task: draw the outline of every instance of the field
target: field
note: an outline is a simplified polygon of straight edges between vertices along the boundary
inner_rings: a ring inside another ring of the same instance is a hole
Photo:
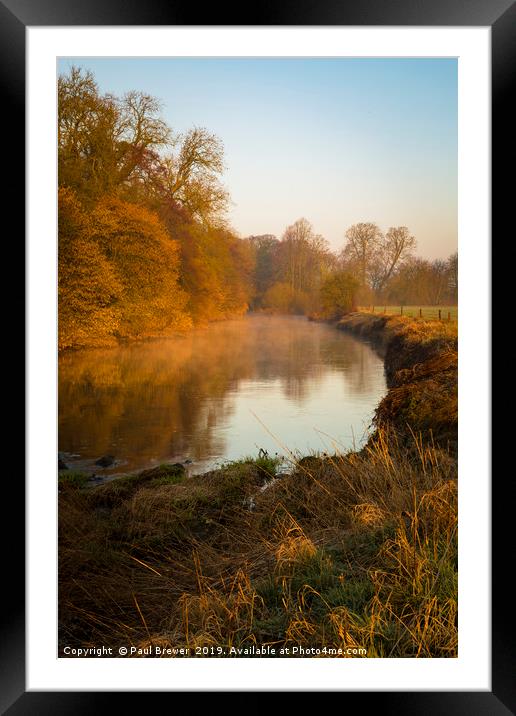
[[[439,309],[441,312],[441,320],[448,320],[448,314],[451,321],[456,321],[458,318],[458,306],[448,306],[444,305],[440,306],[408,305],[404,306],[397,305],[388,305],[386,306],[378,306],[360,307],[359,311],[368,312],[373,312],[377,314],[396,315],[402,315],[413,318],[421,317],[425,319],[439,319]]]

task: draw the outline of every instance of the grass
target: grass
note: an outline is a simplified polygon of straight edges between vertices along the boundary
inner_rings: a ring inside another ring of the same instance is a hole
[[[61,470],[58,474],[58,486],[60,491],[67,489],[78,489],[84,487],[88,482],[91,477],[87,474],[80,471],[68,470]]]
[[[360,307],[359,311],[366,312],[372,312],[383,315],[400,315],[402,310],[402,315],[411,318],[422,318],[426,320],[439,320],[439,309],[441,312],[441,320],[446,321],[449,315],[451,321],[457,321],[458,317],[458,307],[455,305],[406,305],[402,306],[398,305],[377,305],[375,306]]]
[[[360,452],[299,460],[290,473],[275,481],[276,460],[245,458],[201,476],[187,478],[165,466],[89,489],[64,489],[59,496],[60,644],[85,647],[97,644],[190,649],[189,654],[228,656],[230,648],[271,647],[292,656],[291,648],[366,649],[366,657],[453,657],[457,655],[457,464],[454,444],[453,379],[457,369],[447,356],[457,348],[451,325],[354,314],[346,319],[341,327],[383,342],[390,391],[378,408],[376,432]],[[452,382],[448,398],[444,388],[434,396],[440,373]],[[405,421],[410,417],[421,429]]]
[[[344,317],[337,326],[368,339],[383,352],[389,392],[377,408],[375,419],[377,427],[393,427],[399,440],[414,450],[418,440],[440,446],[456,455],[457,447],[457,424],[458,410],[457,377],[458,355],[457,322],[447,322],[414,320],[404,316],[375,316],[366,313],[358,312]]]

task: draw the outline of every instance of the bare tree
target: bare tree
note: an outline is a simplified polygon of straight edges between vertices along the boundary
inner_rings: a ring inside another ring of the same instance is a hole
[[[378,226],[374,223],[358,223],[348,228],[345,234],[347,242],[341,254],[343,263],[355,268],[361,287],[367,287],[373,265],[377,258],[378,252],[380,248],[383,236]]]
[[[446,295],[446,291],[448,279],[448,266],[446,261],[438,259],[431,262],[431,280],[430,284],[431,288],[431,299],[430,304],[437,305],[441,304]]]
[[[413,256],[413,252],[417,244],[415,237],[411,235],[409,229],[403,225],[399,227],[390,227],[379,243],[377,248],[376,255],[373,259],[372,263],[371,276],[372,288],[376,293],[380,293],[384,288],[398,267],[405,261]]]
[[[287,281],[292,288],[309,292],[319,288],[322,273],[330,260],[330,251],[328,242],[320,235],[315,233],[311,223],[304,218],[302,218],[286,228],[278,249],[278,271],[282,274],[282,279]]]
[[[449,279],[448,280],[448,285],[450,293],[450,297],[453,302],[456,302],[458,298],[458,252],[456,252],[450,256],[447,261]]]

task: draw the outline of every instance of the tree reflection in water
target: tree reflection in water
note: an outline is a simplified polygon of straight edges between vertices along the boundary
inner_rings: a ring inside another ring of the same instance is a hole
[[[93,460],[104,454],[113,454],[123,461],[124,471],[144,467],[157,461],[192,459],[197,464],[206,466],[224,458],[232,459],[257,452],[257,445],[282,452],[278,445],[251,413],[255,411],[282,443],[293,449],[324,449],[316,429],[331,434],[343,449],[351,447],[352,431],[360,438],[385,390],[385,383],[382,361],[367,345],[326,325],[312,323],[303,318],[264,316],[251,316],[240,320],[217,323],[181,336],[109,349],[64,354],[59,361],[59,445],[62,452],[80,456],[80,460]]]

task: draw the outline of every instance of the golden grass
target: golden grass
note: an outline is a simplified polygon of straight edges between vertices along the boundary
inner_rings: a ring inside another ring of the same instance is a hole
[[[369,338],[383,349],[389,392],[377,408],[375,419],[377,425],[394,427],[399,441],[404,441],[406,446],[413,444],[412,434],[421,434],[424,440],[436,443],[456,453],[458,408],[457,379],[458,355],[457,324],[430,320],[415,320],[401,316],[375,316],[364,313],[353,313],[339,321],[338,327]]]
[[[200,477],[185,485],[144,487],[106,512],[92,509],[92,492],[69,489],[61,494],[60,615],[62,642],[84,645],[98,643],[142,645],[155,642],[167,647],[241,647],[248,644],[290,647],[299,645],[334,648],[366,647],[370,656],[448,656],[456,654],[456,467],[454,459],[438,449],[424,446],[417,464],[396,446],[396,442],[381,432],[363,453],[320,460],[309,469],[299,468],[261,493],[248,481],[249,495],[254,489],[255,509],[250,512],[239,499],[231,506],[221,503],[221,494],[225,494],[224,476],[212,474],[210,484],[200,491]]]

